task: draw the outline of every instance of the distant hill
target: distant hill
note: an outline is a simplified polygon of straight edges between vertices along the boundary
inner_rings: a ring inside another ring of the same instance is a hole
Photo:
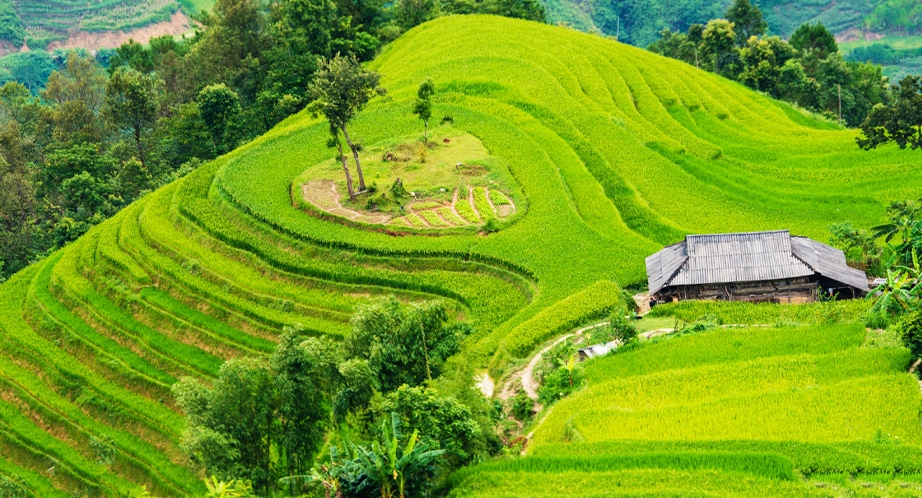
[[[567,23],[580,30],[595,31],[619,37],[619,41],[645,47],[657,39],[659,31],[664,28],[685,31],[692,23],[704,23],[711,19],[721,17],[733,0],[720,0],[716,2],[700,0],[545,0],[550,23]],[[753,2],[762,9],[772,33],[786,38],[800,25],[806,22],[821,22],[842,40],[875,39],[885,34],[898,35],[919,33],[918,3],[895,0],[758,0]]]
[[[213,4],[213,0],[96,0],[92,1],[74,0],[0,0],[0,55],[21,51],[27,47],[31,49],[76,48],[114,48],[128,39],[133,30],[143,29],[135,38],[145,41],[152,36],[168,34],[178,34],[188,27],[188,15]]]

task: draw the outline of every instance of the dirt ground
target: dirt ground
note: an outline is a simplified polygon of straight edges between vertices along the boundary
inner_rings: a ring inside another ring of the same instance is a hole
[[[51,51],[57,48],[83,48],[88,50],[109,49],[116,48],[132,39],[138,43],[145,44],[152,38],[167,35],[176,36],[188,32],[192,26],[192,20],[179,10],[171,16],[171,20],[125,31],[115,31],[93,32],[78,31],[62,41],[55,41],[48,45],[47,50]]]

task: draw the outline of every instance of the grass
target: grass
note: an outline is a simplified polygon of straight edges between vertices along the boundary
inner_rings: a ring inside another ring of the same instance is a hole
[[[649,341],[640,347],[590,362],[584,371],[588,386],[556,404],[535,427],[526,457],[483,464],[457,473],[455,496],[512,496],[545,493],[546,480],[567,476],[575,484],[582,476],[632,468],[675,475],[696,471],[682,490],[704,492],[707,486],[696,480],[712,472],[743,475],[751,494],[760,491],[763,477],[784,489],[786,482],[797,482],[806,496],[811,486],[802,484],[802,476],[817,482],[829,475],[883,475],[885,484],[893,482],[893,475],[911,476],[922,471],[922,431],[917,423],[920,401],[917,380],[905,372],[911,360],[908,350],[900,347],[863,348],[865,330],[859,325],[840,324],[778,328],[720,329]],[[662,495],[677,491],[665,482],[651,485],[647,493]],[[532,480],[520,480],[522,473],[533,473]]]
[[[914,153],[891,147],[865,153],[854,148],[855,134],[693,67],[597,37],[550,26],[486,16],[450,16],[422,25],[387,47],[369,67],[381,72],[391,99],[374,101],[357,119],[350,133],[367,146],[366,173],[382,193],[398,173],[409,190],[430,193],[429,207],[397,219],[407,226],[359,224],[298,207],[292,195],[305,178],[340,179],[325,145],[328,126],[306,113],[293,116],[259,139],[144,197],[75,243],[0,284],[0,383],[9,423],[0,424],[0,474],[21,477],[36,495],[75,494],[118,496],[145,487],[157,496],[194,495],[205,491],[179,448],[184,422],[167,390],[178,376],[209,378],[224,359],[270,352],[283,327],[301,325],[310,334],[340,338],[349,333],[351,311],[371,298],[391,294],[406,302],[439,299],[476,329],[436,382],[442,390],[459,389],[486,369],[498,376],[556,336],[601,319],[623,302],[621,288],[645,281],[644,257],[687,234],[784,228],[825,241],[829,224],[849,220],[862,229],[877,223],[889,201],[913,196],[922,188]],[[586,368],[587,388],[555,406],[536,431],[530,453],[550,460],[491,464],[459,478],[458,496],[559,494],[564,490],[603,494],[592,482],[618,483],[623,494],[823,495],[842,483],[809,490],[786,475],[911,473],[917,460],[919,389],[902,371],[907,355],[888,335],[869,336],[860,324],[865,302],[844,302],[800,307],[693,304],[660,306],[640,324],[665,329],[678,320],[760,325],[657,339],[637,351],[600,360]],[[386,150],[417,139],[421,123],[409,112],[419,80],[435,80],[434,116],[453,116],[425,163],[377,161]],[[496,206],[506,194],[517,209],[489,234],[475,229],[493,215],[484,186]],[[97,464],[86,443],[95,437],[116,441],[117,463]],[[461,158],[482,176],[451,173]],[[455,212],[447,208],[459,186]],[[474,208],[465,194],[474,186]],[[638,451],[621,451],[628,440]]]

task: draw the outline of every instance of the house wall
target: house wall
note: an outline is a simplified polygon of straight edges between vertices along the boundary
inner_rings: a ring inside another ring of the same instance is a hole
[[[656,296],[658,302],[670,302],[691,299],[786,303],[806,303],[816,301],[818,283],[811,277],[754,282],[745,282],[674,287],[663,289]]]

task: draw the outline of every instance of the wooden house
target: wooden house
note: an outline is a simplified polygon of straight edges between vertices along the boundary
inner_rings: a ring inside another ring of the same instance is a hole
[[[866,274],[862,271],[849,267],[842,251],[805,237],[791,236],[787,230],[779,231],[701,235],[689,235],[683,242],[669,246],[645,259],[652,304],[690,299],[699,299],[786,303],[803,303],[817,300],[819,288],[824,292],[838,294],[839,298],[851,298],[863,296],[869,289]]]

